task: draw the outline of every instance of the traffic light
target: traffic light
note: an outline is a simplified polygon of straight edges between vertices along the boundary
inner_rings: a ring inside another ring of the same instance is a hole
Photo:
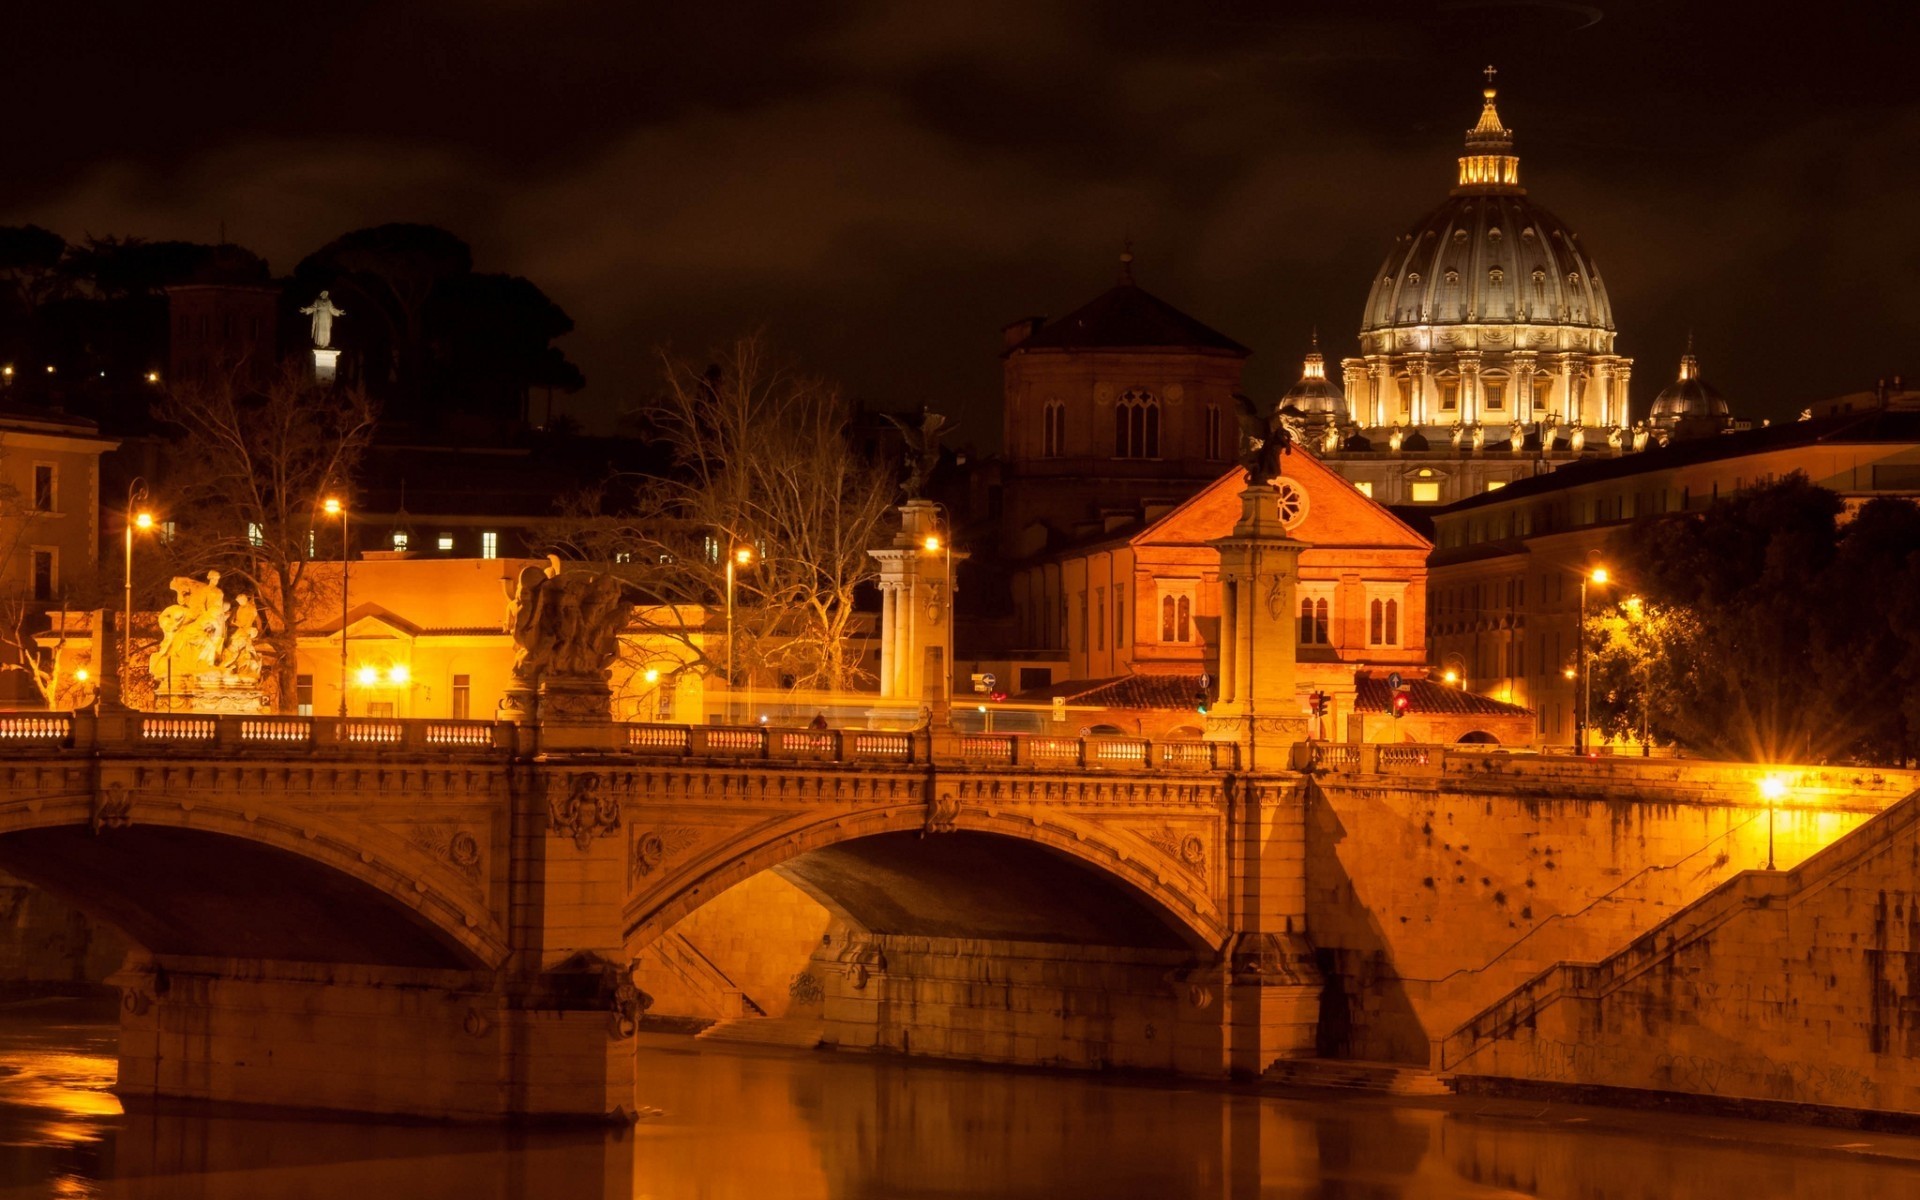
[[[1197,689],[1195,703],[1197,714],[1204,715],[1208,713],[1210,702],[1208,688],[1203,684]]]
[[[1409,690],[1403,687],[1394,690],[1391,703],[1392,714],[1395,719],[1399,719],[1407,715],[1410,708],[1410,695]]]
[[[1324,692],[1317,690],[1309,694],[1309,711],[1314,715],[1319,716],[1325,713],[1327,705],[1327,698]]]

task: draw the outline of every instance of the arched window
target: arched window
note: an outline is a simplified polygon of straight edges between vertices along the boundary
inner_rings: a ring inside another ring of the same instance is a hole
[[[1186,642],[1190,640],[1190,613],[1191,598],[1183,594],[1177,600],[1176,626],[1177,640],[1181,642]]]
[[[1369,644],[1376,646],[1394,646],[1398,644],[1398,622],[1399,612],[1397,599],[1376,599],[1371,600],[1369,607]]]
[[[1161,605],[1161,642],[1175,642],[1176,599],[1173,595],[1168,595],[1162,598]]]
[[[1065,404],[1059,401],[1050,401],[1043,408],[1043,445],[1042,456],[1048,458],[1057,458],[1065,455]]]
[[[1115,407],[1115,458],[1157,458],[1160,454],[1160,407],[1157,398],[1147,391],[1135,389],[1125,392],[1117,399]]]
[[[1187,643],[1191,638],[1192,597],[1184,593],[1172,593],[1161,596],[1161,643]]]
[[[1329,601],[1324,598],[1302,598],[1300,607],[1299,642],[1303,645],[1329,645]]]

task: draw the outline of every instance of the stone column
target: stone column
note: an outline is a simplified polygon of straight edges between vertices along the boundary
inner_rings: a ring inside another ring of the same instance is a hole
[[[1469,427],[1481,423],[1483,419],[1480,389],[1480,358],[1478,352],[1461,352],[1457,359],[1461,382],[1461,420]]]
[[[1428,363],[1424,355],[1408,361],[1412,397],[1409,423],[1416,427],[1428,424],[1430,420],[1430,412]]]
[[[896,614],[895,593],[891,584],[884,582],[879,585],[882,598],[882,611],[879,641],[881,648],[881,666],[879,674],[879,692],[882,698],[891,698],[894,694],[894,686],[890,668],[897,665],[897,657],[891,650],[895,633]]]
[[[868,551],[879,563],[883,593],[891,598],[885,611],[891,615],[891,630],[883,629],[881,674],[883,694],[891,701],[944,709],[945,680],[928,671],[932,650],[939,648],[940,671],[950,676],[952,667],[945,650],[948,643],[952,598],[949,592],[949,563],[955,571],[968,555],[947,545],[948,532],[938,520],[938,506],[932,501],[915,498],[900,507],[901,526],[888,546]],[[928,537],[940,538],[940,550],[926,549]]]
[[[1294,745],[1305,739],[1306,721],[1296,689],[1298,557],[1305,545],[1288,537],[1276,513],[1277,491],[1261,485],[1242,491],[1243,515],[1230,535],[1213,543],[1220,555],[1222,596],[1221,697],[1208,716],[1206,737],[1240,744],[1240,770],[1231,783],[1229,818],[1230,910],[1233,930],[1219,983],[1226,1066],[1235,1075],[1256,1076],[1279,1058],[1311,1055],[1314,1051],[1321,982],[1305,932],[1306,781],[1290,768]]]
[[[1218,702],[1208,716],[1206,737],[1237,742],[1242,746],[1243,769],[1277,770],[1287,765],[1294,743],[1304,740],[1306,723],[1295,688],[1298,558],[1305,545],[1288,537],[1276,511],[1277,493],[1271,486],[1256,486],[1242,491],[1243,515],[1230,536],[1213,542],[1220,555],[1222,599],[1221,647],[1222,688]]]

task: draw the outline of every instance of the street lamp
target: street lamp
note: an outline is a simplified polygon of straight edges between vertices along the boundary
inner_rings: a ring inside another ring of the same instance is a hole
[[[1582,680],[1582,696],[1576,743],[1576,753],[1583,756],[1587,753],[1587,744],[1591,712],[1591,664],[1586,644],[1585,623],[1587,616],[1587,598],[1589,582],[1597,587],[1605,586],[1611,577],[1606,567],[1596,567],[1581,576],[1579,620],[1577,635],[1577,652]]]
[[[943,584],[944,625],[941,692],[943,711],[951,715],[951,692],[953,675],[954,623],[952,576],[952,550],[950,538],[945,540],[936,534],[927,534],[922,545],[928,553],[940,553],[944,555]]]
[[[133,599],[132,578],[133,556],[133,533],[136,528],[142,531],[150,530],[154,522],[153,514],[141,506],[148,500],[148,493],[143,479],[137,478],[130,482],[124,535],[125,544],[124,602],[125,606],[120,678],[123,697],[127,681],[131,680],[131,636],[133,620]]]
[[[349,612],[348,597],[350,577],[350,521],[348,508],[344,500],[338,497],[329,496],[323,500],[323,511],[329,516],[336,516],[340,519],[342,532],[342,625],[340,633],[340,659],[339,718],[344,721],[348,716],[348,667],[349,645],[348,620]]]
[[[1771,773],[1760,779],[1759,788],[1763,798],[1767,801],[1768,825],[1768,853],[1766,869],[1770,871],[1775,870],[1774,820],[1777,803],[1786,794],[1787,786],[1785,779],[1777,773]]]
[[[740,547],[730,552],[726,565],[727,675],[728,693],[728,716],[731,723],[734,710],[732,692],[735,682],[735,588],[736,569],[750,565],[753,559],[752,548]]]

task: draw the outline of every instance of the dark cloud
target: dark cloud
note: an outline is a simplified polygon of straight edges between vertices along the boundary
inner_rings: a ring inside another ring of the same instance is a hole
[[[345,228],[392,220],[435,221],[470,239],[482,267],[528,274],[577,318],[569,349],[592,379],[582,410],[612,413],[648,384],[654,346],[702,346],[755,327],[877,404],[931,403],[971,415],[970,433],[991,438],[1000,323],[1019,315],[1062,312],[1109,284],[1122,237],[1134,238],[1142,282],[1256,349],[1254,384],[1283,387],[1312,324],[1335,352],[1348,349],[1370,276],[1392,237],[1445,195],[1461,133],[1475,118],[1479,65],[1494,60],[1532,194],[1579,229],[1606,271],[1641,403],[1663,382],[1689,329],[1697,330],[1708,371],[1744,411],[1776,417],[1913,363],[1920,236],[1903,211],[1915,189],[1920,106],[1904,83],[1900,32],[1875,6],[1828,6],[1812,39],[1762,7],[1649,3],[1598,6],[1549,2],[1322,5],[1013,2],[639,5],[451,1],[439,4],[127,11],[103,25],[97,6],[34,6],[11,32],[17,113],[4,218],[82,232],[211,239],[221,227],[283,269]]]

